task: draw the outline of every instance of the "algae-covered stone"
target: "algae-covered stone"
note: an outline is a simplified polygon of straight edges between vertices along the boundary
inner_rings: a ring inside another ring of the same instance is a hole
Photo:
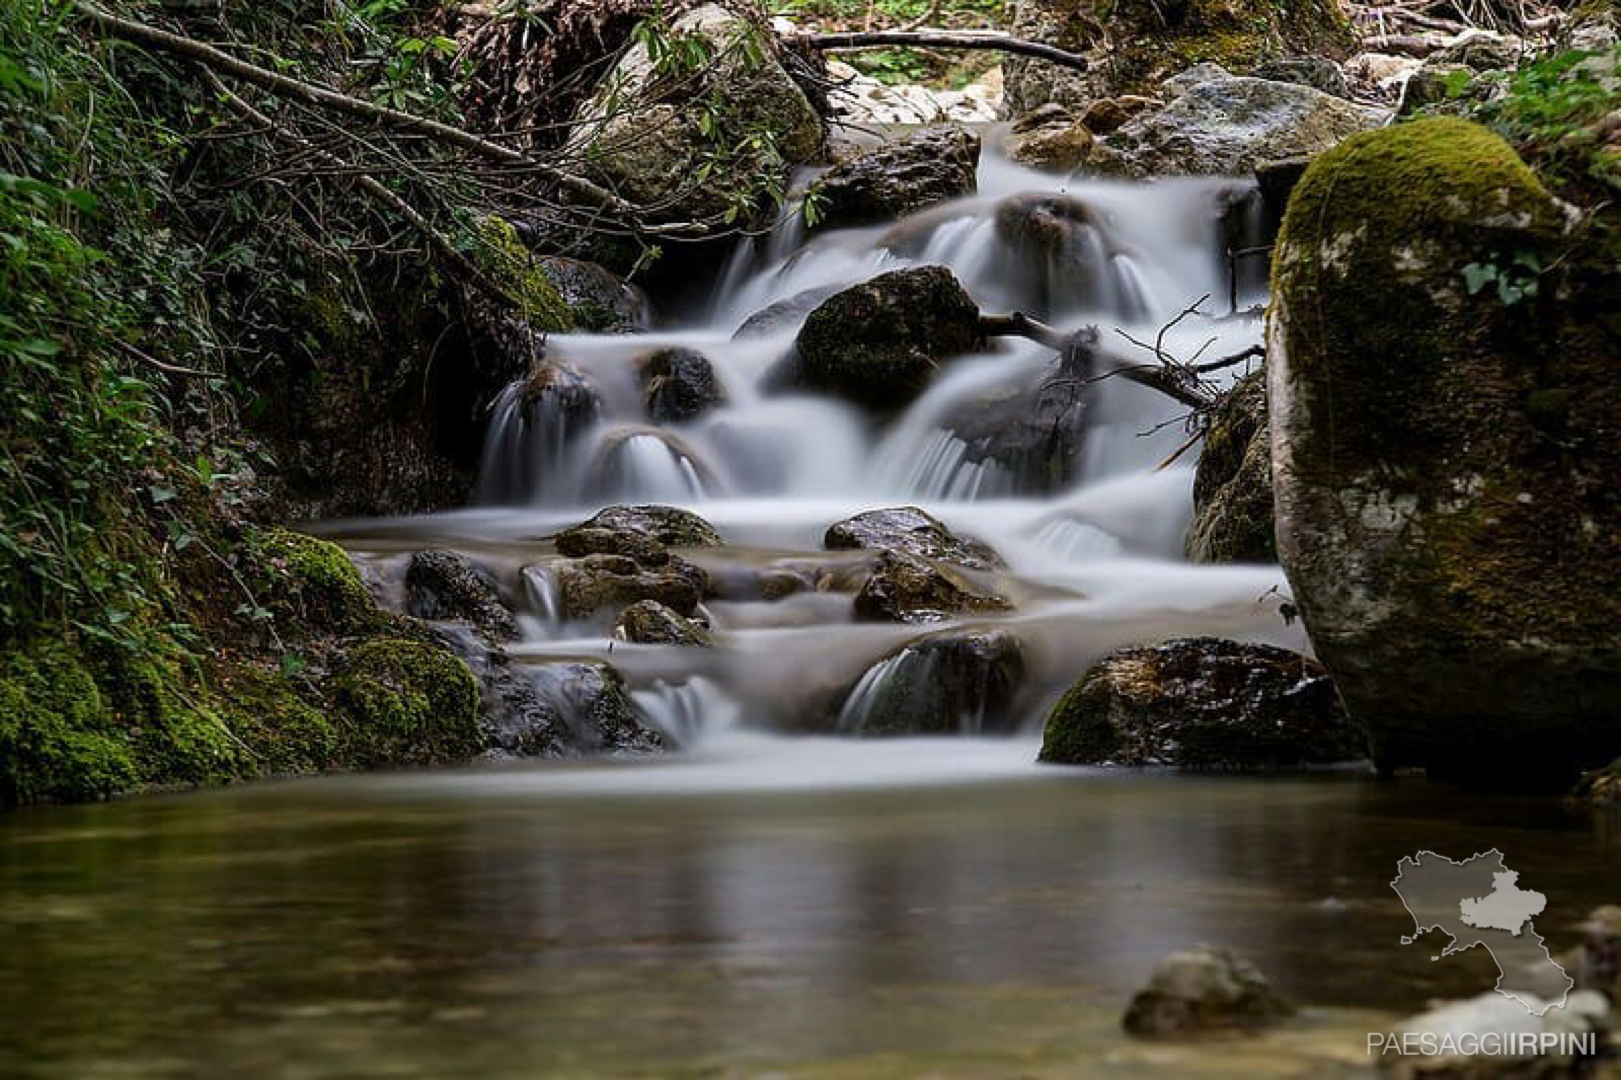
[[[810,205],[815,206],[817,228],[842,228],[882,224],[948,200],[972,194],[978,189],[976,172],[980,149],[980,137],[961,127],[930,128],[882,145],[835,167],[812,186],[809,195]]]
[[[365,642],[349,651],[334,679],[334,699],[345,721],[346,757],[358,765],[426,764],[461,761],[473,756],[482,748],[477,683],[465,662],[438,646],[418,641],[385,638]]]
[[[347,554],[336,544],[284,529],[273,529],[251,536],[245,548],[252,562],[248,575],[261,601],[278,619],[326,633],[364,633],[376,628],[381,620],[376,604]]]
[[[1172,765],[1188,767],[1270,767],[1343,762],[1365,758],[1368,744],[1361,730],[1348,719],[1323,668],[1311,659],[1282,649],[1210,639],[1184,639],[1152,647],[1121,649],[1094,665],[1057,703],[1047,719],[1040,761],[1065,764]]]
[[[1263,5],[1243,0],[1180,0],[1170,4],[1151,0],[1014,0],[1011,33],[1086,55],[1091,62],[1087,71],[1078,72],[1036,59],[1009,57],[1005,62],[1005,102],[1009,115],[1018,116],[1050,101],[1069,107],[1084,107],[1092,100],[1152,90],[1169,75],[1201,62],[1213,62],[1235,72],[1247,72],[1263,61],[1297,56],[1344,57],[1355,40],[1344,10],[1333,0],[1281,0]]]
[[[979,308],[950,271],[938,265],[891,271],[837,293],[817,307],[806,320],[796,340],[798,354],[796,381],[879,411],[901,409],[925,389],[942,363],[974,349],[979,339]]]
[[[534,262],[570,309],[574,320],[582,329],[598,333],[627,334],[645,330],[649,322],[648,300],[641,290],[629,284],[609,270],[595,263],[557,256],[538,256]]]
[[[1615,759],[1618,706],[1617,289],[1614,210],[1586,219],[1553,198],[1501,138],[1468,122],[1436,118],[1354,137],[1314,162],[1293,193],[1275,254],[1267,363],[1279,554],[1317,652],[1353,715],[1369,728],[1380,765],[1414,764],[1485,783],[1564,783],[1578,767]]]
[[[118,723],[104,699],[93,674],[80,656],[64,642],[40,642],[11,646],[0,660],[0,806],[46,801],[78,801],[108,796],[134,786],[139,780],[134,742],[127,727]]]
[[[697,647],[708,647],[714,644],[708,630],[696,621],[685,617],[654,600],[643,600],[630,605],[621,614],[615,626],[614,635],[617,639],[639,644]]]
[[[1195,563],[1272,563],[1278,558],[1274,536],[1271,449],[1267,417],[1265,374],[1258,371],[1242,377],[1231,389],[1213,415],[1205,435],[1194,482],[1194,516],[1184,543],[1187,557]]]

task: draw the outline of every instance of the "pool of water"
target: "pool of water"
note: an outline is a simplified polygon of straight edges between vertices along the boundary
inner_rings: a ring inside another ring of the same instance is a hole
[[[1545,801],[1476,796],[1415,781],[1382,783],[1356,772],[1277,776],[1200,776],[1035,768],[1029,742],[799,740],[738,735],[689,758],[311,779],[0,815],[0,1074],[11,1076],[490,1076],[1335,1075],[1360,1063],[1364,1032],[1432,999],[1490,990],[1495,974],[1487,957],[1467,954],[1431,963],[1432,949],[1399,946],[1412,923],[1389,885],[1400,857],[1425,847],[1458,858],[1494,846],[1550,904],[1536,925],[1557,949],[1574,939],[1569,926],[1619,894],[1616,824]],[[1117,1031],[1123,1005],[1162,955],[1199,941],[1230,947],[1250,958],[1305,1009],[1300,1019],[1269,1038],[1169,1048],[1133,1044]]]

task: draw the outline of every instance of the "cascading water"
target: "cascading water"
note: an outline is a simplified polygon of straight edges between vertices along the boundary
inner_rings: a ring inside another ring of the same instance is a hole
[[[875,734],[875,705],[939,679],[949,654],[917,643],[942,632],[1007,634],[1017,644],[1018,664],[996,661],[997,699],[1001,728],[1039,725],[1041,706],[1099,655],[1119,645],[1199,632],[1304,647],[1278,615],[1280,575],[1275,567],[1192,567],[1180,555],[1191,508],[1192,453],[1166,465],[1188,439],[1177,404],[1146,388],[1110,378],[1081,389],[1049,348],[1012,338],[944,365],[925,394],[883,425],[836,399],[783,389],[778,371],[806,314],[833,292],[888,270],[933,263],[950,267],[985,312],[1028,312],[1066,331],[1096,325],[1102,345],[1126,362],[1152,362],[1151,342],[1175,357],[1232,355],[1259,341],[1259,282],[1231,274],[1224,250],[1257,234],[1240,181],[1181,180],[1145,185],[1062,181],[1015,166],[989,148],[981,164],[979,194],[885,226],[806,236],[797,222],[739,247],[712,302],[689,322],[634,336],[553,335],[540,367],[495,402],[484,457],[480,508],[394,526],[428,534],[509,575],[525,638],[507,650],[521,663],[605,659],[624,674],[642,716],[684,749],[723,733],[772,731]],[[552,565],[561,557],[542,539],[612,504],[661,503],[693,510],[723,533],[726,548],[681,551],[718,580],[838,576],[838,554],[822,548],[829,524],[872,509],[917,504],[958,532],[989,543],[1008,564],[989,583],[1015,603],[1012,613],[921,627],[856,622],[848,591],[792,590],[785,596],[720,595],[705,604],[717,644],[711,649],[612,645],[611,621],[569,618]],[[650,357],[676,350],[698,354],[713,369],[713,399],[675,419],[651,419]],[[912,731],[977,733],[987,726],[983,686],[937,706],[960,714],[936,724],[914,715]]]

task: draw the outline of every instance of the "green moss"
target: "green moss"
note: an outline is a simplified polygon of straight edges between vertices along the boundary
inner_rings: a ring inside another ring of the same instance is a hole
[[[1110,760],[1119,750],[1119,733],[1108,717],[1110,691],[1108,672],[1101,665],[1091,671],[1069,689],[1052,708],[1045,725],[1043,741],[1038,761],[1060,764],[1095,763]]]
[[[137,757],[131,733],[117,722],[84,659],[65,643],[37,641],[14,647],[0,658],[0,805],[46,801],[76,801],[101,798],[132,787],[138,782]]]
[[[422,764],[463,760],[478,752],[483,742],[478,723],[478,692],[474,677],[464,662],[437,646],[408,640],[384,639],[365,643],[351,650],[334,682],[335,698],[347,726],[345,756],[360,766],[405,763]]]
[[[237,774],[239,745],[232,739],[211,698],[200,692],[188,692],[186,677],[173,658],[120,658],[108,664],[102,680],[104,696],[119,726],[130,732],[136,751],[139,775],[145,782],[159,784],[215,782]]]
[[[480,222],[479,235],[483,245],[483,255],[492,276],[519,304],[524,316],[535,330],[560,332],[573,329],[576,322],[573,314],[543,270],[537,265],[510,223],[498,217],[488,216]]]
[[[250,535],[245,548],[250,564],[249,578],[259,599],[286,630],[343,634],[363,633],[379,628],[383,620],[374,600],[347,554],[337,544],[282,529],[274,529]]]
[[[343,741],[339,731],[323,710],[310,701],[319,697],[281,672],[242,664],[224,671],[218,688],[233,732],[245,745],[258,773],[281,774],[317,771],[342,764]]]

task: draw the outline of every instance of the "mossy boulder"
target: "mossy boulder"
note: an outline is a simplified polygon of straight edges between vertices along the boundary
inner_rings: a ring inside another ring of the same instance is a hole
[[[953,534],[942,522],[920,508],[909,506],[867,511],[831,525],[825,533],[824,546],[830,550],[895,550],[975,569],[985,570],[1001,568],[1006,565],[996,551],[982,541]]]
[[[307,628],[330,634],[356,634],[374,631],[383,619],[374,599],[360,578],[358,570],[343,549],[334,543],[284,529],[271,529],[250,535],[244,549],[249,562],[245,576],[268,609],[282,624],[295,629]]]
[[[1024,675],[1023,649],[1017,637],[1005,631],[946,631],[912,642],[875,663],[848,692],[837,723],[840,733],[868,736],[935,735],[971,735],[1011,732],[1018,718],[1012,707]]]
[[[534,331],[559,332],[575,328],[574,315],[543,267],[524,245],[512,224],[499,217],[485,217],[480,223],[481,254],[489,277],[517,303],[519,313]]]
[[[1388,116],[1383,110],[1362,106],[1304,85],[1211,72],[1167,86],[1177,94],[1163,109],[1143,112],[1094,145],[1083,164],[1085,170],[1113,176],[1140,178],[1189,175],[1236,176],[1252,173],[1262,164],[1283,158],[1321,153],[1351,135],[1379,125]]]
[[[1238,380],[1212,416],[1204,438],[1194,482],[1194,516],[1185,540],[1186,556],[1195,563],[1272,563],[1278,558],[1274,536],[1271,447],[1267,417],[1265,373],[1257,371]]]
[[[482,750],[477,682],[465,662],[438,646],[420,641],[384,638],[368,641],[349,650],[334,678],[334,700],[344,721],[345,757],[356,765],[430,764],[463,761]]]
[[[0,806],[45,801],[78,801],[104,797],[134,787],[140,779],[134,742],[130,730],[117,722],[86,662],[67,643],[42,641],[9,649],[0,660]]]
[[[985,589],[955,569],[903,551],[886,550],[880,554],[869,576],[855,597],[854,609],[857,616],[864,620],[906,622],[934,622],[955,614],[1011,611],[1013,606],[1005,597]]]
[[[1263,61],[1294,56],[1345,57],[1355,41],[1344,9],[1334,0],[1283,0],[1265,5],[1241,0],[1179,0],[1170,4],[1153,0],[1014,0],[1011,30],[1017,36],[1047,42],[1091,58],[1089,71],[1077,72],[1034,59],[1011,57],[1005,61],[1005,105],[1010,115],[1019,116],[1050,101],[1069,107],[1083,107],[1095,99],[1152,91],[1163,79],[1194,64],[1213,62],[1235,72],[1247,72]]]
[[[1490,784],[1567,784],[1576,770],[1615,758],[1618,706],[1618,416],[1616,228],[1614,208],[1583,217],[1553,197],[1506,143],[1485,129],[1460,120],[1434,118],[1354,137],[1314,162],[1293,192],[1274,258],[1267,366],[1279,554],[1312,641],[1352,714],[1369,728],[1379,765],[1421,764],[1437,772]]]
[[[553,255],[537,256],[536,264],[569,309],[576,325],[583,330],[597,333],[628,334],[647,329],[649,318],[649,303],[643,292],[606,268],[594,263]]]
[[[1358,760],[1367,756],[1367,742],[1361,730],[1348,719],[1323,668],[1309,658],[1282,649],[1210,639],[1185,639],[1154,646],[1119,650],[1094,665],[1056,704],[1047,719],[1040,761],[1063,764],[1171,765],[1198,768],[1286,767]]]
[[[959,126],[926,129],[870,150],[836,166],[812,185],[807,199],[817,208],[816,229],[833,229],[885,224],[936,204],[976,193],[980,137]]]
[[[942,364],[975,348],[979,341],[979,308],[948,268],[926,266],[889,272],[835,294],[817,307],[806,320],[797,336],[794,381],[880,412],[900,410],[922,393]]]
[[[718,4],[706,4],[675,21],[668,34],[674,45],[659,64],[650,58],[646,43],[634,43],[579,111],[571,140],[580,147],[584,175],[634,205],[650,208],[649,222],[709,222],[720,232],[736,222],[726,216],[761,193],[766,185],[780,182],[791,165],[811,161],[820,151],[825,133],[818,112],[784,67],[772,36],[758,22],[735,15]],[[687,41],[701,47],[707,59],[690,72],[673,70],[670,64],[694,53]]]

